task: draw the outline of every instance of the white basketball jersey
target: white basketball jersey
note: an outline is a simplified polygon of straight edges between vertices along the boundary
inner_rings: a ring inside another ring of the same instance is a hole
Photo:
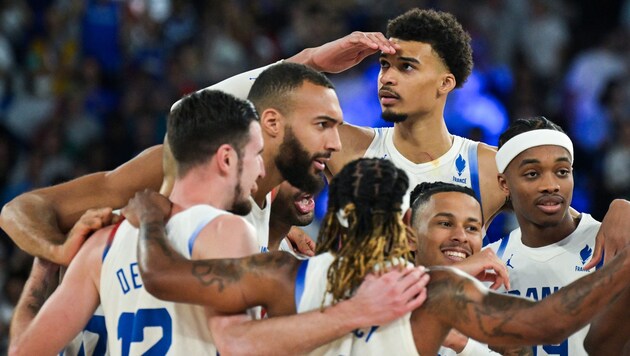
[[[510,278],[511,289],[508,293],[536,300],[544,298],[594,270],[584,270],[583,266],[590,260],[595,244],[595,240],[600,224],[589,215],[582,213],[580,221],[575,231],[564,239],[554,244],[537,248],[526,247],[522,242],[520,229],[513,230],[508,237],[489,245],[506,264]],[[583,347],[583,342],[588,330],[588,325],[558,345],[541,345],[536,347],[535,355],[588,355]]]
[[[407,173],[409,180],[409,189],[404,198],[402,207],[404,212],[409,206],[409,193],[418,184],[425,182],[434,182],[439,181],[466,186],[471,188],[480,196],[477,152],[478,142],[453,135],[453,143],[450,149],[442,156],[430,162],[417,164],[410,161],[401,154],[395,147],[393,141],[394,128],[375,128],[375,136],[363,157],[370,158],[386,158],[390,160],[399,168]]]
[[[101,306],[99,306],[90,319],[82,332],[75,337],[64,349],[60,354],[64,356],[81,356],[85,355],[98,356],[108,355],[107,342],[108,337],[103,311]]]
[[[258,242],[260,246],[260,252],[268,252],[269,227],[271,208],[271,192],[267,194],[265,201],[265,205],[263,209],[261,209],[250,195],[249,199],[252,205],[252,209],[250,213],[244,217],[247,221],[253,225],[255,229]]]
[[[100,289],[102,306],[109,335],[108,344],[111,355],[169,354],[176,355],[216,355],[217,351],[213,344],[203,307],[189,304],[175,303],[159,300],[151,295],[144,289],[138,268],[137,257],[137,247],[138,231],[125,220],[118,228],[110,247],[105,251],[101,275]],[[190,257],[190,247],[194,242],[194,236],[211,220],[227,212],[205,205],[199,205],[172,216],[167,225],[167,232],[169,239],[176,249],[186,257]]]
[[[348,355],[418,355],[413,337],[409,319],[411,314],[409,313],[405,316],[400,318],[385,326],[374,326],[364,329],[359,329],[331,343],[324,345],[313,351],[311,355],[327,355],[331,356]],[[305,312],[317,309],[324,305],[330,305],[332,299],[330,295],[326,294],[327,278],[327,271],[334,258],[331,254],[325,253],[302,262],[296,278],[295,295],[298,312]]]

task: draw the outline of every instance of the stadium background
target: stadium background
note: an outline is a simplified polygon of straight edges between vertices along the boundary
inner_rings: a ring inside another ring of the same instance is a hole
[[[94,171],[111,170],[146,148],[162,141],[169,106],[181,96],[248,69],[288,57],[302,49],[333,40],[354,31],[385,31],[386,21],[413,7],[434,8],[454,13],[473,38],[475,70],[465,86],[450,95],[445,114],[450,132],[496,145],[498,135],[514,118],[543,115],[561,125],[574,140],[576,147],[574,207],[602,219],[612,197],[630,197],[630,0],[530,0],[423,0],[339,0],[333,2],[274,0],[249,1],[117,0],[1,0],[0,5],[0,202],[2,206],[20,193],[67,180]],[[337,88],[346,122],[369,126],[383,126],[376,94],[377,60],[373,56],[344,74],[330,75]],[[30,257],[16,249],[10,239],[0,230],[0,353],[5,354],[9,319],[30,268]],[[509,219],[493,224],[492,237],[501,236],[511,223]],[[318,215],[326,208],[322,201],[318,200]]]

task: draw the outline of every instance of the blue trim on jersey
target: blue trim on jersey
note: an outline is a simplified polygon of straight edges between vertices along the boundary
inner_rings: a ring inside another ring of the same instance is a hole
[[[509,235],[500,240],[502,241],[501,242],[496,254],[500,260],[502,258],[508,243],[510,235],[509,237]]]
[[[212,219],[211,218],[209,219],[205,219],[200,222],[193,232],[189,238],[188,243],[188,247],[189,253],[192,257],[192,252],[194,244],[198,236],[201,231]]]
[[[481,201],[481,196],[480,192],[479,179],[478,155],[478,147],[479,143],[475,144],[477,145],[472,146],[468,153],[468,157],[470,170],[471,182],[471,187],[476,194],[477,198]]]
[[[125,220],[124,218],[119,222],[117,223],[111,231],[108,237],[105,248],[104,249],[102,257],[102,261],[104,261],[110,249],[113,242],[113,240],[117,231],[120,226]]]
[[[299,306],[304,290],[305,286],[305,282],[306,272],[308,266],[309,260],[307,259],[302,261],[299,267],[296,278],[295,287],[295,301],[296,311],[298,311]]]

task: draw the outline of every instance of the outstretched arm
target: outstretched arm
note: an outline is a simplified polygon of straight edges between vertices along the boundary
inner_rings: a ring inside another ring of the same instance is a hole
[[[588,323],[596,314],[630,288],[628,281],[630,277],[630,249],[626,248],[605,267],[574,282],[548,297],[538,302],[509,295],[496,293],[488,290],[477,281],[451,268],[445,267],[434,267],[431,271],[431,281],[428,287],[429,296],[422,308],[415,312],[412,317],[414,336],[420,353],[435,353],[450,328],[454,328],[474,339],[496,345],[525,345],[558,343]]]
[[[97,286],[101,263],[100,257],[109,229],[103,229],[93,236],[79,253],[70,266],[61,284],[46,301],[46,289],[55,279],[54,270],[49,262],[35,260],[33,269],[14,314],[11,326],[10,355],[55,355],[81,331],[93,314],[99,303],[99,295]]]
[[[130,161],[110,172],[103,172],[87,175],[65,183],[22,194],[4,206],[0,215],[0,226],[14,241],[22,249],[32,255],[46,259],[61,265],[67,266],[80,245],[70,241],[66,244],[66,233],[87,209],[106,205],[115,209],[123,206],[135,191],[146,188],[159,189],[162,179],[162,151],[160,145],[148,149]]]
[[[589,331],[584,341],[584,346],[589,355],[612,355],[617,353],[625,355],[630,354],[630,316],[630,288],[628,288],[621,297],[609,306],[592,321],[590,325]]]

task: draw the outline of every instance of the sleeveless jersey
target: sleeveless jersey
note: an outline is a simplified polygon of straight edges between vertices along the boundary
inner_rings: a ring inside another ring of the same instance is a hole
[[[262,210],[250,195],[249,199],[252,205],[252,209],[250,213],[243,217],[254,226],[259,245],[260,245],[260,252],[268,252],[269,227],[271,208],[271,192],[265,197],[265,205]]]
[[[170,354],[174,355],[195,354],[216,355],[217,351],[213,344],[203,307],[189,304],[168,302],[159,300],[151,295],[144,289],[137,262],[137,247],[138,231],[125,220],[119,227],[111,244],[104,254],[100,286],[101,302],[109,335],[108,346],[111,355]],[[172,216],[167,225],[167,233],[170,241],[179,252],[190,258],[190,248],[198,231],[214,218],[227,212],[205,205],[199,205]]]
[[[407,173],[409,180],[409,189],[404,198],[402,208],[404,213],[409,207],[409,194],[417,184],[424,182],[434,182],[439,181],[457,184],[472,188],[479,198],[480,194],[479,185],[479,174],[477,152],[478,142],[453,135],[453,143],[450,149],[442,156],[430,162],[417,164],[410,161],[401,154],[395,147],[393,141],[394,128],[388,127],[384,128],[375,128],[375,136],[363,157],[370,158],[386,158],[390,160],[399,168]]]
[[[595,244],[595,240],[600,224],[589,215],[582,213],[580,221],[575,231],[564,239],[551,245],[537,248],[533,248],[523,245],[521,238],[521,230],[517,229],[501,240],[489,245],[506,264],[510,278],[511,289],[508,293],[536,300],[540,300],[594,270],[585,270],[581,268],[590,260]],[[558,345],[538,345],[535,350],[535,355],[588,355],[583,347],[583,342],[588,330],[588,325]]]
[[[108,337],[103,311],[101,306],[99,306],[94,313],[81,333],[78,334],[64,349],[60,354],[62,356],[81,356],[85,355],[98,356],[108,355],[107,344],[107,335]]]
[[[413,337],[409,319],[411,314],[409,313],[405,316],[400,318],[385,326],[374,326],[364,329],[359,329],[331,343],[322,346],[311,353],[314,355],[328,355],[333,356],[344,355],[418,355]],[[326,293],[327,279],[327,271],[334,258],[330,253],[325,253],[303,261],[299,268],[296,280],[295,291],[296,304],[298,312],[305,312],[321,308],[325,297],[324,306],[331,305],[331,296]]]

